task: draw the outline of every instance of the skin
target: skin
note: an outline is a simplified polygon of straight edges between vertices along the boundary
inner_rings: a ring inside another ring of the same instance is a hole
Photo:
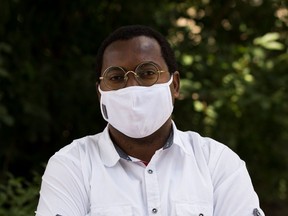
[[[104,52],[103,59],[103,63],[101,75],[107,67],[114,66],[120,66],[133,71],[137,65],[144,61],[152,61],[158,64],[162,70],[168,71],[167,65],[161,54],[161,50],[159,44],[155,39],[144,36],[140,36],[127,40],[114,42],[109,45]],[[129,137],[119,131],[109,124],[109,131],[112,141],[118,145],[121,149],[131,156],[139,159],[143,161],[149,162],[156,151],[164,146],[170,133],[172,125],[171,116],[159,129],[150,136],[138,139]],[[170,86],[171,93],[173,102],[179,95],[179,72],[175,71],[173,74],[173,81]],[[170,72],[162,73],[157,83],[164,83],[169,81],[170,77]],[[133,75],[129,72],[128,77],[127,86],[134,86],[138,84]],[[98,89],[99,84],[102,91],[109,91],[102,81],[99,83],[96,83],[96,87],[99,100],[100,102],[101,95]]]

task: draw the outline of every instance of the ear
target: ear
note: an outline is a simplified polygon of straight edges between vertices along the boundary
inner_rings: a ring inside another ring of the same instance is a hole
[[[172,90],[172,94],[174,98],[178,98],[180,93],[180,75],[178,71],[175,71],[173,74],[173,80],[172,84],[173,86]]]
[[[98,81],[94,84],[96,85],[96,90],[99,102],[100,102],[101,94],[99,91],[99,85],[100,85]]]

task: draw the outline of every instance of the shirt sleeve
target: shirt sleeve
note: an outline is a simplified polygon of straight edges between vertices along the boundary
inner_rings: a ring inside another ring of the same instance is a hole
[[[36,216],[82,216],[89,215],[88,209],[89,201],[87,191],[85,187],[80,161],[78,159],[65,157],[65,156],[56,154],[50,158],[43,176],[42,181],[40,193],[40,197],[36,213]]]
[[[233,151],[226,147],[219,155],[219,157],[215,157],[215,161],[211,161],[215,164],[212,175],[214,190],[214,215],[229,216],[255,216],[253,215],[261,216],[265,215],[261,209],[260,209],[258,196],[254,190],[251,180],[244,161],[241,160]]]

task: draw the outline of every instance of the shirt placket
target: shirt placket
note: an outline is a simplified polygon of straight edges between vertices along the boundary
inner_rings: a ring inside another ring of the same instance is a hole
[[[149,216],[152,216],[161,215],[160,200],[160,192],[156,169],[154,165],[150,162],[146,168],[145,171],[145,184],[146,188],[147,204],[148,212]]]

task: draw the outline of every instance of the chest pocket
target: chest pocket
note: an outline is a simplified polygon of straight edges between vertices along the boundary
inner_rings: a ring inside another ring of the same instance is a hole
[[[176,206],[176,216],[212,216],[213,214],[213,210],[211,206],[203,204],[193,204],[181,203],[177,203]]]
[[[133,216],[133,211],[131,206],[108,206],[106,207],[99,207],[92,209],[92,211],[91,216],[123,216]]]

